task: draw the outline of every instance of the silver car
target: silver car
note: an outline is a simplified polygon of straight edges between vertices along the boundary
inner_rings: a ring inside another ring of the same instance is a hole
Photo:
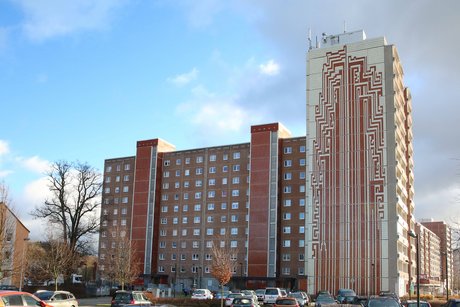
[[[34,295],[38,297],[41,300],[54,307],[78,307],[78,302],[74,295],[71,293],[67,291],[55,291],[41,290],[34,293]]]

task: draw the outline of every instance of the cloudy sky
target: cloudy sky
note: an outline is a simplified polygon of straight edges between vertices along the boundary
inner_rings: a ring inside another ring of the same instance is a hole
[[[248,142],[250,125],[281,121],[295,136],[305,135],[305,108],[307,36],[310,28],[313,40],[324,32],[331,34],[364,29],[368,38],[385,36],[388,42],[397,46],[404,69],[405,83],[412,90],[415,166],[416,218],[433,218],[453,222],[460,219],[460,145],[457,134],[460,127],[460,62],[457,57],[460,47],[460,0],[439,1],[413,0],[355,1],[203,0],[72,0],[0,0],[0,99],[2,127],[0,131],[0,180],[9,186],[15,209],[36,240],[44,226],[31,218],[28,212],[43,201],[47,189],[43,174],[50,162],[61,160],[87,162],[102,171],[104,159],[135,155],[135,141],[160,137],[175,145],[178,150],[207,146]]]

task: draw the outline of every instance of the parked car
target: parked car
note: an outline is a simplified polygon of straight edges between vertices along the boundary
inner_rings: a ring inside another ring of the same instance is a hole
[[[406,300],[401,302],[401,305],[405,307],[417,307],[417,300]],[[431,307],[431,304],[425,301],[421,300],[418,302],[420,303],[420,307]],[[460,304],[459,305],[460,307]]]
[[[283,294],[280,288],[267,287],[265,290],[263,302],[265,304],[273,304],[275,303],[277,298],[279,297],[283,297]]]
[[[41,300],[53,306],[54,307],[78,307],[78,302],[74,295],[71,293],[67,291],[56,291],[40,290],[36,292],[33,294]]]
[[[292,297],[296,299],[300,307],[302,307],[307,306],[310,300],[309,301],[309,297],[305,292],[299,291],[295,292],[291,292],[288,297]]]
[[[265,289],[257,289],[255,292],[257,296],[258,300],[259,301],[263,301],[264,295],[265,293]]]
[[[394,299],[400,304],[401,304],[401,300],[400,300],[399,296],[392,292],[386,291],[381,291],[379,295],[379,296],[384,297],[390,297]]]
[[[333,306],[338,305],[337,301],[329,294],[319,294],[316,299],[315,302],[315,306],[317,307],[324,306],[328,305],[328,306],[332,305]]]
[[[13,285],[0,285],[0,290],[6,290],[19,291],[19,288]]]
[[[351,289],[339,289],[337,293],[336,300],[341,304],[349,304],[353,302],[354,297],[356,297],[356,293]]]
[[[401,306],[399,302],[393,297],[389,296],[380,296],[376,297],[372,297],[368,299],[366,307],[381,307],[383,306],[388,307],[399,307]]]
[[[31,306],[50,307],[54,307],[41,300],[37,297],[29,293],[20,291],[4,290],[0,292],[0,306]]]
[[[194,299],[213,299],[213,295],[210,290],[206,289],[197,289],[193,291],[191,298]]]
[[[237,298],[242,298],[243,296],[243,294],[241,293],[230,293],[225,300],[225,305],[227,306],[231,306],[233,302],[234,299]]]
[[[241,292],[243,295],[245,297],[255,299],[253,300],[258,301],[258,298],[254,290],[241,290]]]
[[[258,301],[252,297],[238,297],[234,298],[232,304],[229,306],[234,307],[259,307]]]
[[[352,303],[350,304],[357,305],[366,306],[368,298],[367,296],[355,296]]]
[[[275,302],[274,307],[299,307],[299,305],[296,299],[292,297],[279,297]]]
[[[122,307],[122,306],[127,304],[146,305],[151,305],[151,301],[146,297],[142,291],[132,291],[122,290],[118,290],[113,294],[111,302],[111,307]]]
[[[216,299],[222,299],[220,298],[226,299],[226,298],[231,292],[232,291],[228,291],[224,290],[225,291],[217,291],[214,297]]]
[[[447,303],[442,306],[444,307],[460,307],[460,299],[450,299]]]

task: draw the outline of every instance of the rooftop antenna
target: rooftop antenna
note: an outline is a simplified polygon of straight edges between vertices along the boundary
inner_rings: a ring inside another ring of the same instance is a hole
[[[345,34],[347,32],[346,27],[346,22],[344,19],[343,24],[343,28]]]
[[[311,28],[309,28],[308,31],[308,35],[309,49],[310,50],[312,49],[311,34]]]

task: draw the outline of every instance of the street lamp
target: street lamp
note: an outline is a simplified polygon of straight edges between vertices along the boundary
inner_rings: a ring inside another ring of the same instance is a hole
[[[445,260],[446,276],[446,299],[448,302],[449,298],[448,285],[449,285],[448,282],[448,253],[446,252],[441,252],[444,256],[445,254]]]
[[[24,267],[25,253],[27,241],[31,240],[29,239],[31,238],[27,237],[22,240],[24,240],[23,247],[21,263],[20,281],[19,287],[19,291],[22,291],[23,283],[24,275],[23,277],[24,271]]]
[[[419,248],[419,238],[417,234],[412,230],[407,234],[411,237],[416,239],[416,273],[417,277],[416,279],[417,297],[417,307],[420,307],[420,267]]]

